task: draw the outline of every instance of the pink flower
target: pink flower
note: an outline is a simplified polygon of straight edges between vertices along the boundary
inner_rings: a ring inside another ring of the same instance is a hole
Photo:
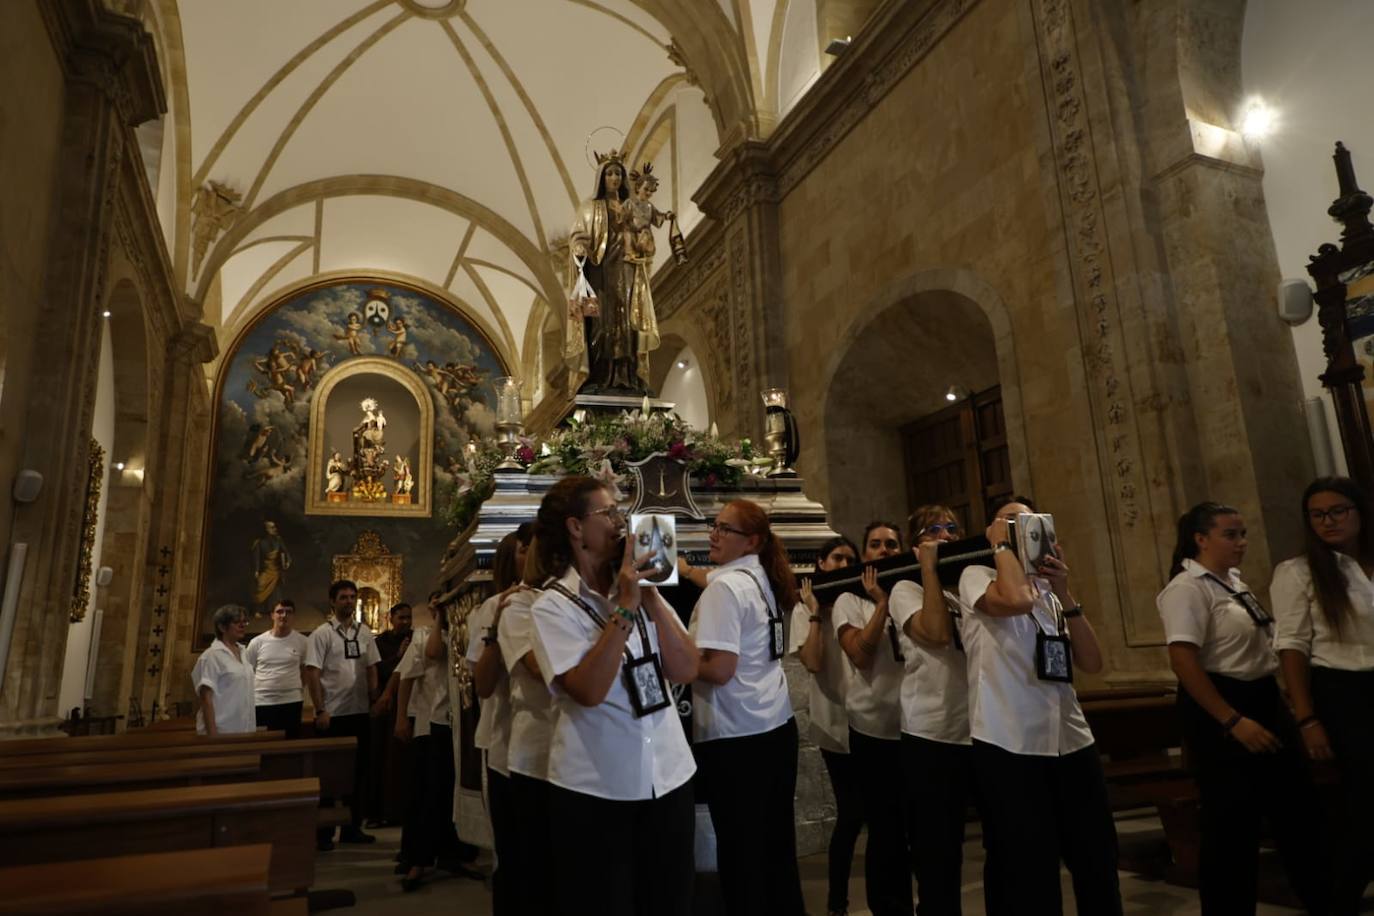
[[[535,454],[532,448],[527,445],[522,445],[517,449],[515,454],[517,459],[521,462],[527,464],[532,463],[535,459]]]
[[[704,482],[707,487],[714,487],[720,482],[716,474],[713,472],[706,475]]]
[[[683,459],[687,457],[688,453],[688,449],[686,445],[681,439],[672,443],[668,450],[668,457],[675,459]]]

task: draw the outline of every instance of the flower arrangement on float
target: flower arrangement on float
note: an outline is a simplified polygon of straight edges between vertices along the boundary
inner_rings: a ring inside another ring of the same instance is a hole
[[[526,473],[561,476],[582,475],[597,477],[617,492],[628,465],[660,452],[685,463],[697,484],[705,488],[736,487],[747,474],[759,474],[772,465],[772,459],[759,452],[748,437],[732,442],[713,434],[693,429],[673,412],[634,410],[570,418],[546,437],[519,436],[511,457]],[[506,457],[496,440],[484,440],[469,447],[466,467],[453,468],[454,487],[448,503],[447,521],[459,531],[466,527],[495,489],[496,468]]]

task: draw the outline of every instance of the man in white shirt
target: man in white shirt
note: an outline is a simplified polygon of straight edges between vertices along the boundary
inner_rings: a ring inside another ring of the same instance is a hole
[[[305,677],[315,710],[315,732],[322,737],[354,736],[358,742],[355,755],[355,795],[347,800],[351,807],[351,824],[340,828],[340,842],[371,843],[376,838],[361,831],[364,813],[363,805],[369,780],[370,707],[378,692],[377,666],[381,659],[369,628],[355,618],[357,603],[357,586],[349,580],[338,580],[329,587],[331,618],[310,634],[307,651]],[[332,827],[317,831],[317,847],[323,852],[333,848]],[[333,800],[323,800],[327,807]]]
[[[247,646],[244,660],[254,671],[254,697],[256,725],[274,731],[284,731],[288,739],[299,738],[302,726],[303,682],[308,641],[305,635],[292,629],[291,621],[295,608],[293,600],[283,599],[276,604],[271,613],[273,628],[254,637]]]

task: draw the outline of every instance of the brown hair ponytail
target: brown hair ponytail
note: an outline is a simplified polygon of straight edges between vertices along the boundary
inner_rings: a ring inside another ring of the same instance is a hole
[[[769,581],[778,609],[785,612],[798,602],[797,586],[786,549],[780,537],[772,532],[767,514],[758,504],[746,499],[736,499],[727,504],[726,508],[733,506],[741,523],[741,528],[747,536],[759,536],[760,544],[757,555]]]

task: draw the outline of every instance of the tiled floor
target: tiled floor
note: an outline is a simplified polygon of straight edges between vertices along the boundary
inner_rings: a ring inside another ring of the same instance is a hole
[[[343,916],[391,916],[395,914],[446,914],[450,916],[475,916],[491,913],[489,889],[482,882],[437,872],[431,881],[413,893],[403,894],[391,868],[399,840],[399,829],[375,830],[380,842],[371,846],[340,846],[335,851],[319,856],[316,888],[353,890],[357,897],[356,908],[337,911]],[[1200,913],[1195,892],[1122,871],[1121,882],[1126,913],[1136,916],[1190,916]],[[964,916],[983,915],[981,870],[983,849],[975,836],[965,846]],[[818,854],[801,859],[803,889],[809,912],[815,916],[825,913],[826,879],[826,855]],[[1119,821],[1118,828],[1124,853],[1146,849],[1159,841],[1159,823],[1153,817]],[[850,916],[865,916],[863,878],[862,837],[851,873],[850,892]],[[1257,916],[1275,916],[1300,912],[1283,906],[1261,905]],[[1074,913],[1068,873],[1063,876],[1066,914]],[[490,859],[486,855],[475,864],[484,870],[490,867]]]

